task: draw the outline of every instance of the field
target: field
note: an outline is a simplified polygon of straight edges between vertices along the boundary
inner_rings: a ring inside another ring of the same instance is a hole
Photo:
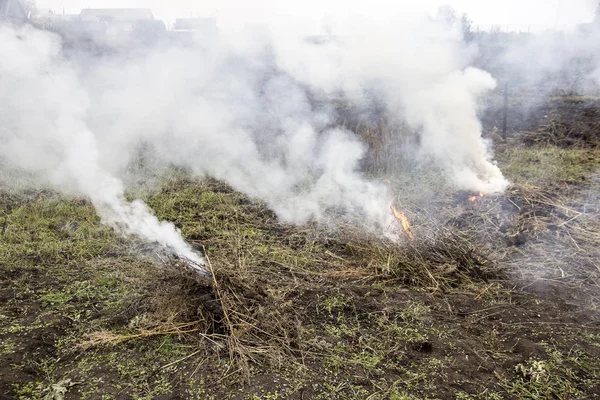
[[[102,224],[88,200],[68,197],[43,188],[25,189],[8,179],[9,170],[0,172],[0,398],[13,399],[453,399],[600,399],[600,155],[595,100],[561,98],[550,101],[542,113],[548,117],[530,121],[504,141],[492,131],[498,163],[513,185],[503,196],[481,196],[444,187],[435,172],[418,168],[372,179],[388,179],[395,191],[395,205],[408,216],[414,241],[406,234],[400,244],[364,233],[357,224],[332,214],[335,230],[323,224],[298,227],[283,225],[265,205],[214,180],[194,181],[184,171],[170,170],[155,177],[158,184],[130,193],[147,201],[160,218],[175,222],[189,242],[209,256],[214,279],[206,283],[187,273],[178,261],[155,246],[124,238]]]

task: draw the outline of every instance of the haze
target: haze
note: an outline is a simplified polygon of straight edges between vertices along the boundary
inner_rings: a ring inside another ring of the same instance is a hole
[[[38,0],[38,7],[51,8],[56,11],[77,12],[82,8],[151,7],[158,18],[171,21],[178,16],[216,17],[222,28],[235,29],[249,23],[273,22],[290,19],[312,23],[314,29],[319,29],[324,19],[333,24],[357,17],[378,21],[400,21],[417,14],[434,12],[441,5],[448,4],[460,12],[466,12],[476,25],[486,28],[493,24],[498,24],[516,29],[523,29],[529,26],[562,29],[576,24],[590,22],[598,3],[596,0],[501,0],[488,1],[474,0],[455,0],[451,1],[435,0],[408,1],[374,0],[369,2],[333,0],[307,0],[300,2],[289,0],[260,0],[251,2],[239,0],[206,1],[172,0],[168,2],[156,0],[89,0],[85,1],[73,0]]]

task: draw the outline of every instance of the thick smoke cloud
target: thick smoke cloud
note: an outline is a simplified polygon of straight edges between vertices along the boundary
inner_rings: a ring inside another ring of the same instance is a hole
[[[159,221],[141,201],[125,201],[124,170],[138,157],[141,143],[152,151],[157,164],[186,166],[199,178],[209,175],[224,181],[240,191],[266,202],[284,222],[302,224],[312,219],[323,222],[331,209],[361,219],[368,229],[383,233],[392,222],[386,186],[366,178],[359,166],[366,150],[356,134],[336,124],[333,106],[313,100],[341,94],[347,101],[361,103],[373,91],[384,100],[388,115],[407,122],[420,134],[420,152],[438,165],[458,188],[488,192],[501,192],[508,184],[490,158],[477,117],[478,97],[496,85],[490,74],[468,66],[475,52],[461,41],[460,33],[427,17],[422,22],[397,26],[365,23],[355,24],[352,35],[325,38],[318,44],[296,29],[267,28],[251,29],[234,36],[220,35],[185,44],[174,41],[160,41],[155,44],[124,50],[126,43],[101,55],[78,52],[65,56],[58,36],[30,28],[3,27],[0,31],[0,95],[1,104],[0,155],[14,165],[34,172],[59,189],[89,197],[105,222],[127,233],[171,247],[179,254],[201,263],[172,224]]]
[[[418,23],[404,22],[401,26],[363,23],[354,23],[352,34],[324,45],[281,43],[278,49],[278,64],[297,79],[318,90],[322,90],[332,95],[340,90],[356,102],[360,102],[367,90],[378,87],[384,97],[388,115],[406,121],[415,129],[421,131],[421,145],[419,151],[430,160],[438,164],[457,188],[492,193],[502,192],[508,185],[497,166],[491,161],[488,149],[481,137],[482,129],[477,116],[479,98],[497,85],[491,75],[469,66],[477,50],[464,44],[460,31],[453,26],[446,26],[444,21],[425,19]]]
[[[171,223],[159,221],[141,201],[126,202],[122,182],[103,168],[97,137],[89,129],[85,122],[89,104],[88,97],[78,81],[73,68],[60,56],[60,43],[57,37],[29,28],[15,30],[9,27],[0,27],[0,53],[5,55],[0,62],[0,119],[1,157],[13,165],[39,174],[56,187],[88,196],[104,222],[128,234],[133,234],[171,248],[179,255],[197,264],[204,264],[203,259],[194,252]]]

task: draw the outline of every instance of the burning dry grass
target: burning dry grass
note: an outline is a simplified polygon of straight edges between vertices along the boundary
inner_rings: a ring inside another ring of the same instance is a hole
[[[380,287],[402,285],[430,292],[445,293],[472,291],[476,297],[491,285],[501,283],[507,272],[495,260],[501,260],[523,276],[551,271],[545,266],[550,264],[561,272],[560,278],[594,279],[589,272],[590,265],[577,264],[581,273],[565,267],[571,261],[587,257],[591,262],[599,256],[592,247],[599,234],[592,229],[599,221],[593,219],[599,213],[583,204],[572,204],[538,188],[521,186],[510,190],[506,196],[497,197],[466,193],[437,197],[432,205],[446,213],[434,213],[403,200],[404,207],[394,206],[396,213],[403,216],[396,227],[403,241],[399,243],[371,234],[352,224],[338,224],[335,231],[314,223],[301,228],[282,224],[263,204],[251,200],[221,183],[213,180],[197,183],[178,176],[167,181],[161,190],[148,199],[161,218],[173,220],[196,247],[206,251],[211,261],[213,282],[197,282],[176,262],[172,262],[172,268],[147,272],[137,277],[146,288],[143,296],[130,303],[120,317],[122,328],[116,330],[103,327],[88,334],[82,345],[88,348],[169,335],[197,345],[207,357],[226,358],[234,361],[238,371],[250,375],[254,365],[270,365],[279,367],[293,360],[319,359],[310,341],[314,315],[312,310],[322,293],[346,292],[357,286],[367,285]],[[79,237],[80,225],[74,224],[70,234]],[[20,215],[18,209],[10,218]],[[10,229],[9,237],[17,231]]]
[[[138,245],[139,253],[154,258],[163,268],[157,270],[145,261],[130,275],[115,264],[110,264],[121,278],[141,288],[140,292],[122,303],[124,309],[94,330],[86,334],[82,347],[114,346],[124,342],[164,336],[176,336],[187,343],[195,343],[205,356],[234,360],[238,370],[248,377],[255,365],[281,366],[293,360],[319,359],[309,342],[314,323],[314,308],[323,293],[346,292],[357,286],[389,286],[406,285],[426,291],[443,293],[474,286],[479,287],[502,277],[503,273],[484,251],[459,230],[448,227],[425,213],[408,211],[403,215],[412,228],[404,232],[400,223],[395,227],[404,241],[399,243],[371,234],[352,224],[338,224],[334,231],[316,223],[301,228],[282,224],[265,206],[246,197],[217,181],[192,182],[179,177],[168,180],[162,189],[147,200],[162,218],[167,218],[179,225],[190,242],[207,253],[213,278],[212,282],[198,281],[175,260],[169,261],[152,246]],[[16,232],[15,225],[46,201],[41,200],[11,214],[10,226],[2,246],[6,247]],[[69,248],[76,251],[78,241],[88,241],[92,227],[73,220],[66,232],[77,241]],[[116,264],[125,260],[122,245],[132,246],[122,241],[114,255]],[[57,222],[39,234],[48,234],[64,225]],[[88,203],[76,199],[88,214]],[[49,209],[43,205],[40,213],[48,217]],[[88,222],[99,224],[95,217]]]
[[[597,262],[600,257],[598,246],[600,239],[600,217],[597,198],[590,198],[591,193],[582,193],[577,199],[566,199],[554,193],[548,193],[535,188],[523,188],[512,190],[509,194],[519,211],[515,221],[516,228],[513,234],[517,251],[510,258],[511,265],[522,266],[515,270],[526,276],[568,280],[579,282],[594,283],[599,289],[600,271],[597,267]]]
[[[127,250],[133,245],[101,226],[87,202],[60,198],[53,194],[24,199],[13,193],[5,199],[6,228],[0,243],[0,260],[33,264],[41,262],[49,274],[62,269],[66,285],[76,270],[78,280],[102,282],[105,278],[93,274],[108,273],[120,291],[129,288],[105,313],[101,320],[86,321],[74,347],[61,353],[110,353],[155,341],[159,344],[173,337],[191,349],[164,362],[160,367],[170,368],[196,355],[212,368],[228,365],[214,374],[232,380],[270,369],[301,368],[314,364],[317,371],[342,363],[374,372],[399,349],[428,347],[441,333],[429,331],[425,323],[416,328],[409,307],[381,294],[375,302],[368,293],[409,289],[443,298],[443,294],[455,294],[480,301],[503,284],[508,273],[517,271],[521,279],[543,270],[575,283],[595,278],[589,269],[598,255],[592,244],[598,240],[598,212],[594,189],[566,199],[544,189],[519,184],[503,196],[482,196],[475,193],[441,193],[427,203],[397,197],[395,207],[410,227],[408,233],[400,220],[395,225],[400,243],[367,233],[358,224],[337,223],[335,230],[314,223],[300,228],[282,224],[265,206],[216,181],[195,182],[174,174],[147,200],[162,218],[173,220],[196,249],[207,251],[213,276],[212,282],[198,281],[175,261],[164,256],[154,257],[157,247],[138,244],[136,259]],[[79,283],[43,297],[75,321],[84,306],[94,313],[98,299],[115,297],[116,290],[101,292],[88,284],[83,291]],[[345,342],[348,348],[335,348],[335,342]],[[34,252],[38,238],[46,243]],[[152,256],[152,263],[138,256]],[[91,265],[81,269],[82,259]],[[365,343],[370,334],[374,345]],[[586,256],[590,265],[580,263]]]
[[[448,227],[426,215],[413,215],[415,227],[409,228],[408,216],[396,227],[401,234],[403,224],[408,239],[400,244],[376,235],[366,233],[357,226],[342,223],[334,231],[316,223],[303,227],[295,227],[281,224],[265,206],[249,199],[217,181],[208,180],[201,184],[180,180],[172,180],[148,201],[163,217],[174,221],[197,247],[205,249],[211,261],[214,282],[208,287],[197,286],[189,291],[197,296],[191,303],[198,314],[172,311],[171,315],[188,316],[157,324],[155,320],[164,321],[156,312],[170,307],[153,305],[144,325],[129,333],[115,336],[102,332],[90,337],[89,346],[169,333],[180,334],[181,327],[185,328],[184,336],[190,334],[198,339],[222,344],[212,347],[218,354],[228,348],[228,357],[247,373],[251,365],[264,363],[279,366],[286,360],[310,357],[306,334],[312,325],[309,305],[314,304],[319,293],[347,289],[357,285],[393,285],[404,284],[430,291],[449,292],[460,286],[483,283],[502,277],[502,271],[466,234]],[[185,309],[190,308],[178,299],[176,304]],[[173,298],[166,297],[164,301],[173,305]],[[157,301],[155,295],[146,301]],[[197,319],[197,325],[187,325]]]
[[[506,266],[508,271],[521,282],[531,283],[536,280],[561,280],[577,284],[584,283],[599,287],[600,275],[597,265],[600,254],[597,244],[600,240],[600,215],[598,211],[596,194],[584,191],[575,197],[565,197],[555,192],[533,186],[518,185],[512,188],[504,195],[482,199],[452,219],[450,223],[460,229],[467,231],[478,243],[490,243],[494,248],[494,258]]]
[[[198,280],[177,261],[156,253],[158,248],[122,239],[99,222],[91,205],[80,199],[66,199],[50,192],[18,193],[14,191],[0,195],[0,263],[6,265],[4,280],[26,288],[45,278],[41,303],[60,316],[60,324],[73,320],[75,333],[57,353],[67,360],[80,358],[82,353],[115,353],[135,344],[143,346],[157,338],[158,348],[171,337],[191,348],[159,366],[166,369],[197,355],[209,366],[225,365],[217,374],[221,382],[274,368],[314,365],[320,373],[344,362],[355,378],[354,367],[360,366],[369,374],[384,368],[404,368],[405,356],[396,355],[414,347],[419,354],[443,334],[429,331],[423,322],[414,322],[427,313],[425,305],[396,303],[398,292],[387,298],[387,292],[410,289],[412,293],[424,292],[436,302],[451,293],[478,302],[506,283],[527,286],[535,281],[567,283],[579,291],[599,286],[600,233],[599,180],[591,171],[597,160],[588,150],[545,148],[503,149],[503,169],[515,184],[504,196],[494,196],[438,190],[438,176],[394,177],[395,186],[409,189],[397,195],[391,212],[396,213],[399,243],[366,232],[357,224],[336,221],[334,230],[313,223],[301,228],[282,224],[264,204],[253,200],[214,180],[197,183],[173,172],[147,200],[161,218],[172,220],[196,248],[207,252],[213,280]],[[418,367],[411,364],[402,385],[414,377]],[[16,332],[29,332],[11,321],[8,328]],[[382,293],[375,301],[369,298],[370,291]],[[441,370],[431,369],[427,380]],[[598,297],[588,296],[587,301],[595,302]],[[81,370],[76,363],[68,367]]]
[[[550,146],[536,147],[501,147],[499,156],[502,169],[514,184],[504,195],[483,195],[479,193],[442,191],[432,194],[425,190],[400,193],[398,201],[407,206],[407,214],[418,239],[431,234],[440,239],[436,226],[446,224],[452,232],[458,232],[469,238],[469,242],[504,267],[504,271],[511,277],[510,283],[522,288],[534,286],[543,288],[560,283],[585,296],[586,306],[596,308],[600,305],[593,300],[599,292],[600,272],[598,265],[600,254],[597,244],[600,240],[600,214],[598,209],[600,188],[597,171],[598,155],[594,150],[574,148],[568,149]],[[433,222],[427,219],[427,215],[434,215]],[[418,178],[409,178],[413,182],[419,182]]]

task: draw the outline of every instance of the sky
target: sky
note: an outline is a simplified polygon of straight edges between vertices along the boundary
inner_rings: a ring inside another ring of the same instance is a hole
[[[473,20],[475,25],[487,30],[492,25],[500,25],[509,29],[526,30],[528,26],[562,29],[576,24],[590,22],[599,1],[595,0],[414,0],[306,0],[302,1],[292,0],[195,0],[98,0],[37,0],[38,7],[75,13],[84,8],[150,7],[158,18],[171,21],[178,16],[216,17],[221,28],[236,28],[246,24],[277,21],[282,15],[294,20],[311,21],[317,29],[324,19],[337,22],[359,17],[377,21],[384,20],[400,21],[418,14],[434,12],[440,5],[448,4],[461,13],[466,13]]]

